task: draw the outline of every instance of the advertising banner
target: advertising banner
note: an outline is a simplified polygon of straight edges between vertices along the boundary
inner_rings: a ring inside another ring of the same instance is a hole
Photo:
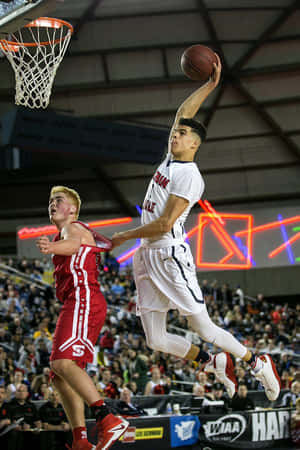
[[[273,447],[274,443],[278,445],[279,441],[285,442],[290,438],[289,423],[291,411],[284,409],[270,410],[248,412],[237,412],[221,416],[205,415],[200,415],[200,442],[207,444],[217,444],[219,448],[243,448],[247,449],[256,448],[268,448]]]

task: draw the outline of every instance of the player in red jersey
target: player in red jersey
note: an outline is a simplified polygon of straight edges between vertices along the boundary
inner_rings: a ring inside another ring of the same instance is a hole
[[[60,394],[63,406],[73,431],[73,450],[83,450],[95,448],[87,439],[84,412],[84,401],[89,405],[97,422],[98,434],[98,442],[95,450],[105,450],[110,448],[113,444],[126,430],[128,426],[128,422],[111,414],[107,406],[101,398],[92,380],[84,369],[87,363],[93,360],[94,346],[105,320],[106,314],[106,302],[100,290],[97,267],[100,257],[100,251],[111,250],[111,241],[89,229],[87,225],[77,221],[81,203],[78,193],[72,189],[62,186],[56,186],[51,189],[49,204],[49,215],[51,223],[55,224],[59,232],[52,243],[45,235],[37,239],[37,244],[42,254],[53,254],[54,272],[57,298],[63,303],[57,323],[53,340],[53,345],[50,360],[53,373],[53,382]]]

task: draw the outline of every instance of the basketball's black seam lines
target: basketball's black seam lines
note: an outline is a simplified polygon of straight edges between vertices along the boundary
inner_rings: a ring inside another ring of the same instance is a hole
[[[190,58],[185,55],[185,57],[188,63],[191,67],[194,70],[198,73],[203,72],[201,71],[197,68],[196,67],[192,62]],[[211,60],[205,57],[202,58],[204,59],[208,62],[212,64],[213,64]]]

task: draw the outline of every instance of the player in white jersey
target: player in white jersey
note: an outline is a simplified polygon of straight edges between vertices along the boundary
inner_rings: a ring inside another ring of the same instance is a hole
[[[201,197],[204,190],[204,181],[194,161],[195,154],[207,135],[203,125],[193,119],[202,103],[219,83],[221,71],[221,61],[216,54],[219,63],[214,65],[214,73],[209,81],[189,96],[178,109],[169,138],[168,154],[153,176],[147,191],[143,205],[142,226],[137,228],[114,234],[112,240],[115,247],[130,239],[142,238],[141,246],[134,256],[133,266],[138,295],[137,314],[140,315],[148,346],[153,349],[205,364],[204,368],[205,372],[214,372],[217,378],[224,384],[231,398],[236,391],[237,383],[234,373],[234,367],[230,353],[248,363],[255,377],[261,381],[264,386],[267,397],[272,401],[278,397],[280,390],[280,381],[274,364],[269,354],[257,357],[228,332],[214,324],[210,318],[197,279],[195,267],[189,245],[185,242],[184,223],[192,207]],[[183,337],[168,333],[166,328],[167,312],[171,309],[177,309],[181,315],[186,316],[190,327],[205,341],[212,343],[225,351],[214,356],[193,345]]]

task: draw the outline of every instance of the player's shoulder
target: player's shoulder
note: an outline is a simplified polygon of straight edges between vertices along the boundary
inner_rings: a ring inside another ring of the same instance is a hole
[[[69,223],[64,226],[63,230],[70,231],[74,231],[85,232],[87,227],[86,225],[79,221],[76,221]]]
[[[182,173],[189,174],[192,176],[201,176],[201,174],[198,167],[196,163],[192,161],[190,162],[182,161],[178,161],[174,160],[176,161],[172,161],[172,168],[175,174],[176,173]]]

